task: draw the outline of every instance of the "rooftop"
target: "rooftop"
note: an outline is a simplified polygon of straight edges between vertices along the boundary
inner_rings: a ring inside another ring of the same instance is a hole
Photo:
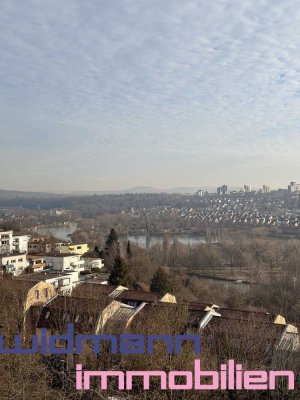
[[[0,258],[9,257],[23,256],[25,255],[26,257],[26,253],[11,252],[13,253],[0,254]]]
[[[129,301],[148,302],[153,302],[157,301],[162,297],[159,293],[130,290],[126,290],[122,292],[121,292],[117,299],[121,301]]]
[[[37,324],[37,328],[57,329],[60,331],[65,331],[68,323],[74,324],[74,328],[77,332],[92,331],[96,329],[101,313],[110,302],[106,300],[102,301],[84,298],[64,296],[57,296],[44,306]]]
[[[73,290],[73,296],[77,296],[92,299],[97,299],[102,298],[109,295],[116,290],[117,286],[113,285],[105,285],[93,282],[84,282],[76,286]]]
[[[56,272],[58,273],[52,272],[54,273],[46,272],[41,272],[39,273],[34,273],[21,275],[14,277],[14,280],[34,281],[36,282],[43,281],[56,278],[70,276],[71,274],[71,272]]]
[[[81,255],[66,253],[57,253],[53,252],[51,253],[39,253],[38,256],[41,257],[55,257],[59,258],[68,257],[80,256]]]

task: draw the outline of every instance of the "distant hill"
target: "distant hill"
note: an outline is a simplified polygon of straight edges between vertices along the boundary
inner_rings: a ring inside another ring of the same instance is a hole
[[[7,198],[62,198],[68,196],[89,196],[93,195],[116,194],[121,194],[130,193],[134,194],[143,193],[165,193],[169,194],[174,193],[181,193],[179,194],[191,193],[191,194],[195,193],[200,189],[206,191],[210,193],[216,193],[216,186],[201,186],[197,187],[193,186],[187,186],[168,188],[157,188],[149,186],[137,186],[127,189],[121,190],[87,191],[77,191],[63,192],[38,192],[28,191],[8,190],[0,189],[0,198],[4,199]],[[234,190],[239,189],[239,187],[233,186],[228,188],[230,190]]]
[[[17,198],[15,197],[22,198],[51,198],[64,197],[67,195],[59,193],[38,192],[23,191],[11,190],[6,190],[0,189],[0,198]]]
[[[140,193],[167,193],[169,194],[174,193],[178,193],[182,194],[191,193],[191,194],[195,193],[200,189],[207,192],[212,193],[216,193],[218,187],[214,186],[202,186],[196,187],[194,186],[166,188],[157,188],[149,186],[137,186],[131,188],[122,190],[100,191],[80,191],[72,192],[69,194],[78,195],[92,195],[97,194],[95,195],[108,194],[118,194],[131,193],[135,194]],[[241,188],[237,186],[229,186],[228,189],[230,191],[234,190],[238,190]]]
[[[79,195],[91,195],[95,194],[99,195],[104,194],[118,194],[131,193],[135,194],[140,193],[182,193],[180,194],[187,193],[195,193],[200,187],[186,187],[164,188],[157,188],[149,186],[137,186],[131,188],[122,190],[100,191],[79,191],[73,192],[70,194]],[[217,188],[213,187],[201,187],[202,190],[210,192],[215,192]]]

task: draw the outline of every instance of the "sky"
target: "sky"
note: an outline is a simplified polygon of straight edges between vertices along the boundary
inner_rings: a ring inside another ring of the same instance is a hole
[[[257,188],[267,183],[271,188],[286,187],[291,180],[300,181],[300,0],[75,0],[0,0],[0,157],[2,161],[1,189],[45,191],[96,191],[122,189],[138,186],[165,188],[184,186],[218,186],[225,183],[234,186],[250,185]]]

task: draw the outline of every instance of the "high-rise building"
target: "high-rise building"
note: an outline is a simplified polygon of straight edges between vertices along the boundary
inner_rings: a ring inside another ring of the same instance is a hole
[[[244,191],[248,193],[251,192],[251,186],[247,185],[244,185]]]
[[[300,192],[300,184],[295,182],[290,182],[290,185],[288,185],[288,191],[292,193],[298,192],[296,193]]]
[[[265,193],[269,193],[270,191],[270,187],[266,185],[263,185],[262,192]]]
[[[221,185],[223,186],[217,188],[217,194],[220,195],[226,195],[228,192],[228,186],[224,184],[225,185]]]

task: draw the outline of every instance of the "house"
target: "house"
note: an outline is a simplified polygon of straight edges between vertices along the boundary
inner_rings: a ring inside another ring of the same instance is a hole
[[[0,254],[11,253],[13,250],[13,231],[11,230],[7,231],[0,231]]]
[[[28,253],[28,245],[30,237],[29,235],[13,235],[13,251],[19,253]]]
[[[288,324],[283,316],[279,315],[275,315],[265,312],[232,309],[222,308],[216,305],[205,305],[205,303],[198,303],[192,302],[186,304],[188,308],[189,314],[188,324],[191,329],[200,333],[204,341],[210,345],[231,351],[242,348],[252,348],[266,358],[272,356],[274,352],[280,350],[293,349],[293,351],[300,351],[298,330],[295,326]]]
[[[85,274],[83,274],[80,276],[80,280],[85,282],[87,283],[91,283],[104,285],[108,285],[108,281],[110,274],[106,272],[106,273],[93,272],[85,271]]]
[[[124,333],[136,315],[142,310],[146,303],[144,303],[138,308],[134,308],[112,299],[104,299],[101,301],[92,299],[76,297],[57,296],[44,305],[42,309],[36,325],[36,334],[41,340],[42,329],[47,331],[46,337],[52,334],[66,334],[68,328],[68,324],[72,324],[74,334],[111,334]],[[56,346],[61,346],[65,347],[65,342],[63,339],[62,343],[57,342]],[[84,343],[85,350],[88,350],[88,344]]]
[[[60,272],[48,271],[43,272],[37,272],[30,274],[23,275],[16,278],[16,279],[21,280],[35,282],[44,282],[51,285],[57,293],[67,295],[71,295],[72,291],[79,283],[79,271]]]
[[[35,272],[42,272],[46,267],[46,263],[42,257],[36,256],[30,255],[32,256],[28,256],[28,259],[29,265],[33,270]]]
[[[213,312],[214,314],[205,325],[201,328],[200,333],[202,338],[202,342],[211,346],[212,351],[220,351],[226,356],[242,350],[251,350],[251,355],[263,358],[267,363],[271,360],[276,352],[291,349],[294,351],[299,351],[299,336],[297,332],[291,333],[289,325],[264,322],[259,319],[246,320],[224,317],[217,313]]]
[[[67,330],[68,324],[73,323],[75,333],[84,333],[97,334],[103,330],[107,322],[115,312],[117,310],[123,307],[123,305],[115,300],[105,299],[102,301],[86,298],[63,296],[58,295],[46,304],[43,308],[37,323],[37,335],[41,334],[41,329],[43,328],[47,329],[49,333],[65,333]]]
[[[44,282],[38,282],[22,280],[18,280],[17,278],[8,279],[2,278],[0,281],[0,289],[2,304],[0,312],[1,316],[1,323],[0,330],[5,334],[10,334],[28,333],[29,335],[33,332],[41,306],[55,296],[55,290],[51,285]]]
[[[88,244],[84,243],[82,244],[61,244],[59,248],[59,252],[61,253],[68,254],[80,254],[82,255],[88,252],[89,250]]]
[[[11,254],[5,255],[4,254],[0,255],[0,267],[3,272],[11,273],[14,275],[18,275],[22,273],[28,265],[26,254],[12,253]]]
[[[104,263],[103,259],[99,258],[92,258],[88,257],[90,258],[84,258],[85,271],[86,270],[92,271],[94,269],[100,269],[104,267]]]
[[[51,236],[32,236],[30,240],[30,242],[34,243],[49,242],[51,241]]]
[[[51,252],[52,246],[51,240],[50,236],[43,236],[39,237],[31,237],[31,238],[28,243],[28,251],[30,254],[43,253],[47,253]]]
[[[23,304],[24,312],[28,311],[31,306],[39,306],[44,304],[56,295],[56,292],[54,288],[51,284],[41,281],[35,281],[27,280],[24,274],[24,279],[14,278],[10,280],[6,279],[0,279],[0,289],[2,289],[9,286],[12,294],[17,297],[19,302]]]
[[[66,271],[84,271],[84,260],[81,259],[81,255],[60,253],[47,253],[45,254],[40,254],[40,255],[44,260],[47,266],[55,271],[65,272]]]

